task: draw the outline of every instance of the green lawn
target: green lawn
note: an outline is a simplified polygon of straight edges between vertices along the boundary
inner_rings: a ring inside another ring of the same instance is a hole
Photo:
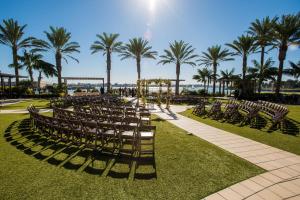
[[[154,120],[153,124],[157,126],[156,147],[156,169],[157,179],[154,175],[156,171],[150,166],[142,166],[132,173],[128,164],[120,163],[118,158],[112,168],[105,167],[103,155],[97,154],[96,159],[93,163],[86,162],[84,158],[91,154],[87,148],[76,154],[78,149],[74,147],[65,148],[64,143],[56,144],[28,130],[28,114],[0,114],[0,131],[2,135],[0,139],[0,178],[1,182],[0,193],[1,199],[120,199],[199,199],[235,183],[264,172],[262,169],[194,136],[189,135],[184,131],[165,121]],[[63,150],[53,157],[53,152]],[[41,152],[42,147],[50,148]],[[70,155],[77,155],[71,159]],[[114,157],[105,157],[110,160]]]
[[[260,129],[250,128],[249,125],[243,126],[238,125],[240,124],[233,124],[225,122],[214,120],[207,117],[201,116],[196,116],[192,114],[192,109],[187,110],[179,114],[183,115],[198,121],[217,128],[246,137],[253,140],[275,147],[284,150],[300,155],[300,137],[299,133],[300,123],[300,106],[288,106],[290,111],[288,115],[288,129],[292,130],[292,134],[283,133],[280,130],[270,131],[265,127]],[[267,121],[269,124],[268,120]]]
[[[1,106],[0,109],[5,110],[24,109],[25,109],[32,104],[33,105],[38,108],[49,108],[50,104],[49,105],[49,100],[45,99],[31,99],[29,100],[25,100],[18,103],[13,104],[5,106]]]

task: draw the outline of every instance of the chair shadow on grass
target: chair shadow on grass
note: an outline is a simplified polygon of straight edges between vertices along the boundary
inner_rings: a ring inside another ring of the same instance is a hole
[[[37,131],[31,130],[31,123],[30,119],[25,119],[20,121],[15,121],[8,126],[5,131],[4,136],[7,142],[14,146],[19,150],[37,159],[67,170],[71,170],[88,173],[88,174],[121,179],[127,179],[131,180],[138,179],[157,179],[155,158],[152,158],[151,162],[145,161],[146,159],[135,156],[127,156],[121,155],[117,152],[112,153],[99,149],[94,149],[88,148],[83,145],[79,146],[75,146],[71,142],[67,143],[58,140],[54,140],[46,137]],[[153,170],[142,171],[145,173],[140,173],[138,167],[142,165],[150,165]]]

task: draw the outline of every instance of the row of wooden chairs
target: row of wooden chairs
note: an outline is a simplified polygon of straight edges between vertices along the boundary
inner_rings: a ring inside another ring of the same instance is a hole
[[[244,123],[250,123],[251,127],[252,126],[257,123],[258,118],[260,109],[260,107],[256,102],[248,101],[244,100],[246,101],[242,101],[239,106],[239,110],[243,111],[245,113],[244,117],[242,121],[242,125]]]
[[[273,125],[278,125],[282,126],[282,124],[285,118],[289,111],[287,107],[274,103],[259,100],[258,103],[260,105],[261,109],[261,111],[271,117]]]
[[[109,120],[105,121],[91,121],[84,118],[78,113],[67,111],[61,116],[62,112],[58,111],[56,117],[50,117],[41,115],[32,108],[28,108],[34,127],[38,129],[44,135],[53,139],[72,143],[79,146],[83,145],[89,148],[105,150],[110,150],[114,153],[116,149],[120,153],[130,153],[132,154],[137,153],[138,155],[147,154],[155,154],[155,137],[156,127],[154,126],[138,124],[117,123]],[[127,143],[132,148],[125,148]],[[153,147],[144,149],[145,145]],[[74,115],[66,117],[66,112],[68,116],[72,114]]]
[[[235,122],[242,117],[241,124],[248,123],[252,126],[256,124],[259,116],[259,112],[262,112],[270,116],[271,116],[271,120],[272,126],[277,125],[281,127],[288,112],[288,109],[284,106],[277,104],[264,101],[260,101],[256,102],[248,101],[245,100],[240,102],[234,99],[230,99],[224,107],[224,112],[222,113],[221,107],[222,103],[219,101],[215,101],[212,105],[211,109],[209,110],[207,115],[215,119],[220,119],[222,116],[224,120],[231,122]],[[198,103],[195,107],[192,114],[198,115],[202,115],[206,113],[205,108],[205,103]]]
[[[145,108],[139,108],[137,111],[137,108],[129,106],[110,106],[98,104],[92,104],[88,107],[76,106],[74,107],[74,111],[89,114],[97,115],[101,116],[101,115],[117,117],[127,118],[138,117],[141,121],[142,122],[148,124],[149,126],[151,122],[150,117],[151,115],[149,109]]]
[[[223,118],[226,120],[224,121],[234,122],[238,119],[240,115],[239,110],[239,102],[233,99],[230,99],[227,104],[226,104],[224,109],[225,109],[224,113],[223,114]]]
[[[211,108],[207,114],[208,116],[213,118],[214,119],[219,119],[221,117],[222,113],[221,107],[222,103],[223,102],[216,100],[218,101],[216,101],[212,104]]]

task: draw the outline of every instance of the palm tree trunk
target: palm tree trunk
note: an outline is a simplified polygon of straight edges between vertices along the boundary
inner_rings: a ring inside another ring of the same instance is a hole
[[[107,91],[109,94],[111,87],[110,79],[111,65],[111,54],[109,48],[107,50]]]
[[[31,86],[33,89],[33,81],[34,81],[33,77],[33,73],[32,68],[28,68],[28,71],[30,79]]]
[[[12,47],[13,57],[13,63],[15,70],[15,75],[16,77],[15,76],[16,82],[16,86],[20,85],[19,84],[19,77],[18,64],[17,51],[17,47],[13,46],[15,47]]]
[[[56,57],[56,63],[57,73],[58,83],[58,87],[61,88],[62,86],[62,80],[61,76],[62,78],[61,73],[62,69],[61,62],[62,57],[60,52],[56,52],[55,59]]]
[[[179,83],[180,69],[180,64],[178,61],[176,64],[176,84],[175,91],[175,95],[179,95]]]
[[[247,55],[244,54],[243,57],[243,62],[242,66],[243,64],[242,73],[242,97],[245,93],[246,85],[246,79],[245,81],[246,77],[247,63]]]
[[[247,68],[247,55],[243,55],[243,62],[242,66],[243,64],[242,73],[242,78],[244,82],[245,80]]]
[[[222,95],[225,96],[225,81],[223,80],[222,82],[223,86],[222,91]]]
[[[258,85],[258,91],[259,95],[261,93],[262,81],[263,80],[262,73],[264,65],[264,61],[265,47],[263,46],[261,46],[261,54],[260,67],[260,71]]]
[[[203,86],[205,92],[206,89],[206,80],[204,80],[204,85]]]
[[[140,58],[138,58],[136,59],[137,65],[137,70],[138,76],[138,80],[140,80],[141,70],[140,62],[141,62]]]
[[[287,45],[282,45],[280,48],[279,53],[279,57],[278,58],[279,60],[278,75],[276,84],[275,93],[278,98],[279,96],[281,85],[282,77],[284,61],[286,56],[287,49],[288,49]]]
[[[42,77],[42,71],[39,71],[39,73],[37,85],[39,94],[40,94],[41,89],[40,86],[41,81]]]
[[[221,88],[222,86],[221,81],[219,81],[219,94],[221,97]]]
[[[216,80],[217,65],[217,63],[213,63],[213,95],[215,95]]]
[[[209,77],[208,79],[207,90],[207,94],[209,91],[209,86],[211,81]]]

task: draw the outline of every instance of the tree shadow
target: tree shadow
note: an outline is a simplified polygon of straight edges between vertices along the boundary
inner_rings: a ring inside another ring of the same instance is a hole
[[[5,140],[17,149],[28,155],[29,155],[41,161],[67,170],[71,170],[83,172],[93,175],[122,179],[131,179],[139,176],[142,179],[148,179],[152,176],[153,172],[149,170],[141,177],[138,175],[132,174],[131,171],[135,172],[135,167],[132,163],[138,160],[133,156],[120,155],[118,152],[108,152],[101,149],[93,149],[89,148],[84,145],[79,146],[71,142],[67,143],[57,139],[50,139],[47,135],[32,129],[31,123],[31,119],[26,119],[12,122],[6,129],[4,134]],[[116,165],[122,165],[121,171],[117,170]],[[156,176],[156,165],[155,167],[155,178]],[[124,168],[129,170],[124,172]],[[152,166],[153,162],[148,164]],[[157,122],[161,119],[157,118]],[[153,157],[154,162],[155,164],[155,159]]]

